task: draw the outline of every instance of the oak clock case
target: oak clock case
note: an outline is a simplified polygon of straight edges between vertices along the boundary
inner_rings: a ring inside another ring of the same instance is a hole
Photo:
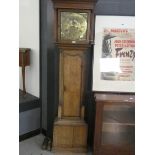
[[[88,49],[91,45],[89,40],[92,40],[90,32],[91,32],[91,18],[92,14],[91,10],[87,9],[76,9],[81,5],[76,5],[75,0],[73,4],[70,8],[63,8],[63,5],[59,6],[55,0],[56,29],[56,43],[58,47],[60,55],[59,60],[59,96],[58,115],[54,123],[53,139],[52,150],[55,152],[63,151],[76,152],[87,152],[87,140],[88,126],[84,119],[85,105],[84,107],[85,85],[85,75],[87,71],[86,64],[86,58]],[[74,6],[74,8],[71,7]]]

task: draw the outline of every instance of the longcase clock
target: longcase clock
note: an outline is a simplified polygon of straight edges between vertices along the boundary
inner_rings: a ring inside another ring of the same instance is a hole
[[[85,78],[87,71],[86,62],[86,58],[88,50],[93,42],[94,15],[93,11],[95,2],[92,0],[85,0],[81,1],[75,0],[53,0],[55,11],[55,35],[56,43],[59,49],[60,54],[59,63],[59,99],[58,116],[54,123],[54,124],[52,151],[59,151],[82,152],[87,152],[87,136],[88,128],[87,124],[84,119],[85,111],[84,103],[85,91],[85,84],[86,80]]]

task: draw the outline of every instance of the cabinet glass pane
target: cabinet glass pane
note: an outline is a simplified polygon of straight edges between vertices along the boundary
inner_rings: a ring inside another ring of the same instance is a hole
[[[134,146],[135,142],[135,108],[133,104],[131,102],[131,105],[127,104],[106,104],[103,106],[102,123],[102,145],[125,145]]]
[[[106,122],[117,123],[115,122],[120,123],[125,123],[134,124],[135,122],[135,108],[132,104],[131,106],[129,105],[104,105],[103,110],[103,121]]]
[[[86,40],[87,28],[88,22],[87,24],[88,13],[84,13],[70,12],[61,12],[61,32],[59,33],[61,33],[60,37],[61,35],[61,40],[65,40],[78,41],[82,41]]]
[[[102,126],[102,146],[103,144],[120,145],[133,145],[134,147],[135,139],[135,129],[134,125],[119,124],[115,123],[103,123]]]

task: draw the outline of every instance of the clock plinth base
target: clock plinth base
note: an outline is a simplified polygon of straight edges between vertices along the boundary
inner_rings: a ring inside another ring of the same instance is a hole
[[[64,153],[86,153],[89,151],[87,150],[89,149],[80,147],[78,148],[79,147],[74,148],[72,147],[68,148],[70,147],[66,148],[58,147],[53,147],[52,150],[53,153],[59,153],[57,152]]]
[[[55,121],[54,126],[53,142],[52,151],[55,152],[67,152],[82,153],[86,153],[87,151],[87,132],[88,128],[86,123],[82,120],[70,120],[63,119]]]

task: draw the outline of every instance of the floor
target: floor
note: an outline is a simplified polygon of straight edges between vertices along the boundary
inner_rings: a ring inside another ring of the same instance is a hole
[[[53,153],[49,151],[43,150],[41,148],[42,142],[43,144],[44,136],[40,134],[41,135],[38,135],[34,137],[28,139],[20,142],[19,145],[19,155],[92,155],[92,153],[85,154],[83,153]]]

